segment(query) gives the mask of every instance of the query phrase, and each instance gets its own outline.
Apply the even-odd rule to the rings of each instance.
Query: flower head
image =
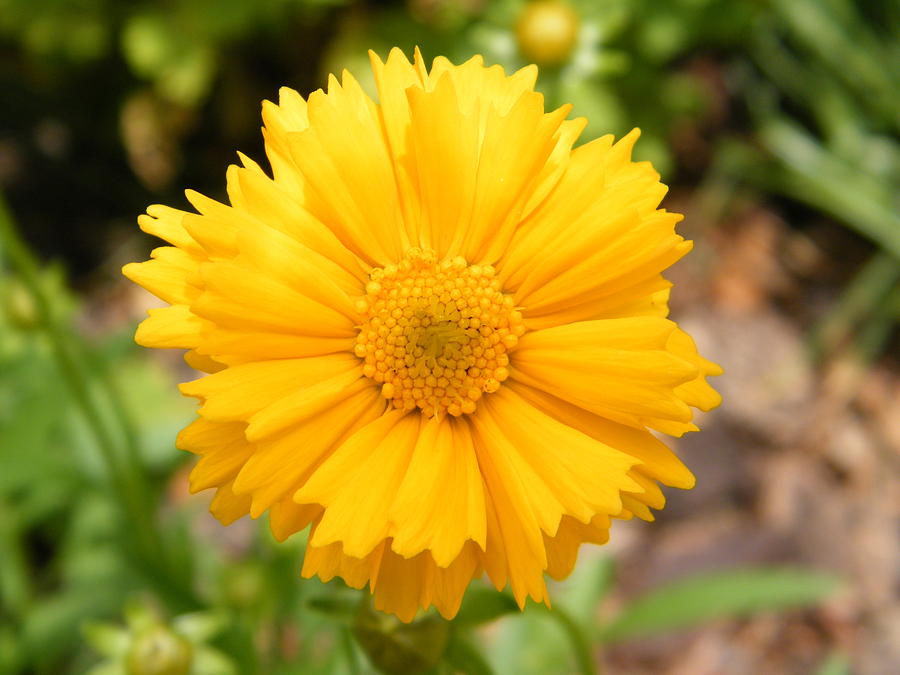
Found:
[[[509,583],[518,602],[546,600],[545,576],[568,576],[582,542],[605,543],[612,518],[653,518],[650,511],[665,504],[658,483],[690,489],[694,477],[650,429],[677,436],[694,429],[691,408],[710,409],[720,400],[703,378],[721,371],[698,355],[691,338],[666,318],[669,283],[660,274],[691,248],[673,229],[681,216],[657,208],[666,190],[649,164],[630,160],[637,130],[615,143],[609,135],[572,149],[586,121],[568,118],[569,105],[549,113],[533,87],[537,68],[527,67],[510,76],[476,57],[457,67],[441,57],[428,70],[418,53],[412,64],[396,49],[384,63],[372,55],[379,100],[376,104],[347,72],[304,100],[295,91],[282,88],[279,103],[263,102],[264,135],[272,177],[246,156],[226,173],[230,205],[187,192],[197,214],[154,205],[138,220],[143,229],[171,243],[123,272],[172,306],[152,310],[135,337],[142,346],[186,348],[188,363],[209,375],[181,386],[184,394],[200,399],[199,417],[178,438],[179,447],[201,456],[191,476],[192,490],[217,489],[211,510],[223,523],[268,512],[273,533],[281,540],[311,525],[302,574],[371,587],[376,606],[407,620],[432,603],[446,617],[454,616],[470,579],[484,572],[499,589]]]

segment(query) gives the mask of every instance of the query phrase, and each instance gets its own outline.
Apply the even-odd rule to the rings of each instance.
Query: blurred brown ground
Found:
[[[708,229],[693,210],[689,195],[680,195],[669,208],[687,212],[683,233],[695,241],[695,251],[673,269],[673,316],[695,338],[703,353],[724,366],[726,373],[715,381],[724,398],[723,406],[700,419],[701,432],[679,439],[676,449],[698,477],[694,491],[668,490],[669,503],[655,524],[628,523],[612,536],[621,576],[615,593],[620,600],[665,581],[705,571],[762,564],[800,566],[835,573],[844,580],[843,589],[819,610],[773,614],[719,622],[686,633],[631,642],[612,649],[607,658],[609,672],[684,675],[816,672],[830,653],[846,652],[857,673],[887,675],[900,670],[900,568],[898,554],[900,438],[900,380],[895,359],[889,354],[873,364],[862,364],[849,353],[838,353],[822,363],[812,363],[807,346],[810,318],[855,264],[857,242],[843,230],[825,223],[803,234],[790,229],[775,211],[752,204],[729,216],[727,224]]]

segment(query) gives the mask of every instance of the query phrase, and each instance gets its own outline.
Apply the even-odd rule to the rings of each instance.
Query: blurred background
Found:
[[[900,3],[894,0],[421,0],[366,2],[346,0],[0,0],[0,478],[0,673],[184,674],[398,672],[609,673],[895,673],[900,667],[898,531],[900,443],[900,210]],[[135,325],[156,301],[120,276],[121,264],[145,258],[156,243],[138,231],[134,218],[153,202],[187,209],[184,187],[224,199],[224,172],[238,150],[263,161],[259,103],[286,84],[306,95],[345,67],[372,90],[367,49],[385,54],[393,46],[462,61],[477,53],[510,71],[535,61],[549,106],[573,102],[575,115],[590,118],[584,139],[642,127],[637,157],[652,160],[671,189],[665,206],[687,214],[680,232],[696,241],[694,252],[674,268],[673,315],[727,371],[717,382],[726,403],[699,422],[705,431],[677,441],[677,449],[699,478],[693,492],[668,491],[669,504],[654,523],[617,523],[610,546],[584,551],[577,573],[553,591],[563,622],[542,611],[510,612],[509,597],[474,589],[453,627],[430,618],[401,630],[363,608],[340,584],[298,580],[303,536],[276,546],[263,523],[242,521],[224,529],[207,514],[209,496],[187,494],[188,457],[174,449],[175,433],[193,416],[193,403],[179,398],[174,384],[193,377],[178,355],[141,350],[131,342]]]

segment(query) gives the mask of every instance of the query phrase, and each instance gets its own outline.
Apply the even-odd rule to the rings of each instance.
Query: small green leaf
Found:
[[[356,616],[359,610],[360,602],[357,596],[350,596],[338,594],[311,597],[307,602],[308,607],[331,618],[348,621],[352,621]]]
[[[191,675],[235,675],[237,671],[236,667],[232,661],[220,651],[205,646],[197,649],[194,653]]]
[[[468,590],[457,615],[454,620],[454,624],[458,626],[469,627],[475,626],[489,622],[502,616],[519,610],[518,606],[515,601],[510,595],[496,591],[492,588],[475,587]]]
[[[193,612],[187,614],[179,615],[172,620],[171,625],[174,631],[194,643],[204,643],[222,631],[227,621],[223,615],[210,612]]]
[[[158,618],[152,609],[141,599],[137,597],[133,597],[128,599],[125,604],[123,610],[129,629],[134,633],[140,632],[154,625],[158,622]]]
[[[603,642],[617,642],[639,636],[685,628],[709,620],[761,611],[803,607],[813,605],[827,596],[836,588],[838,580],[831,576],[805,571],[782,569],[758,569],[729,571],[695,577],[675,582],[650,591],[627,606],[600,634]]]
[[[129,631],[108,622],[86,622],[82,627],[82,632],[87,642],[99,653],[108,657],[122,657],[127,651],[131,641]]]

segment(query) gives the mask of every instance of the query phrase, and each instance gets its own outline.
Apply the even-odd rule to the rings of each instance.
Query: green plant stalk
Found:
[[[857,356],[866,364],[870,363],[875,360],[889,338],[900,313],[900,286],[895,286],[889,294],[874,309],[873,316],[864,324],[854,345]]]
[[[834,351],[850,334],[859,329],[860,321],[880,305],[900,281],[900,265],[893,255],[885,251],[879,251],[870,258],[842,294],[837,304],[814,330],[811,338],[812,352],[820,360]]]
[[[352,632],[348,626],[344,625],[339,628],[339,637],[341,649],[345,659],[348,671],[353,675],[361,675],[361,670],[357,655]]]
[[[561,627],[569,639],[575,655],[578,671],[582,675],[602,675],[602,669],[594,658],[594,653],[590,641],[570,614],[558,606],[553,607],[552,609],[546,608],[542,605],[535,605],[541,608]]]
[[[33,587],[29,575],[19,530],[17,526],[15,514],[11,506],[4,500],[0,500],[0,548],[3,552],[3,556],[0,560],[0,596],[4,600],[0,608],[4,608],[17,618],[21,618],[24,614],[33,597]]]
[[[122,461],[117,450],[116,443],[105,423],[88,385],[89,377],[83,370],[84,357],[72,338],[60,325],[41,286],[37,264],[16,229],[4,198],[0,194],[0,239],[13,265],[32,297],[42,326],[50,341],[56,362],[62,376],[93,435],[107,468],[110,480],[124,508],[135,544],[135,553],[139,556],[141,565],[152,569],[155,563],[161,563],[160,568],[166,569],[165,549],[158,531],[154,525],[155,515],[136,455],[129,457],[131,464]]]

